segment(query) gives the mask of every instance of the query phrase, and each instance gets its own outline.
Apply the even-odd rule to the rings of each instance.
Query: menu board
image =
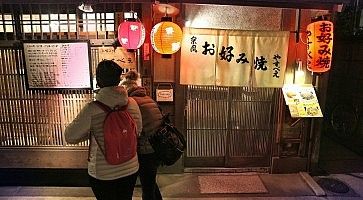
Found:
[[[126,49],[122,47],[117,47],[116,49],[113,47],[100,47],[98,48],[99,52],[99,59],[100,61],[105,60],[111,60],[118,64],[122,69],[124,74],[125,73],[129,70],[136,70],[135,52],[130,52]]]
[[[92,87],[90,53],[90,46],[89,41],[71,41],[59,41],[55,42],[51,41],[35,41],[23,42],[26,73],[27,87],[29,89],[91,89]]]
[[[317,97],[313,86],[308,84],[304,85],[286,85],[282,88],[285,101],[288,106],[290,111],[291,117],[323,117]]]

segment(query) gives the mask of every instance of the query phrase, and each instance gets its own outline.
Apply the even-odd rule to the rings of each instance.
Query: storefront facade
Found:
[[[284,102],[280,87],[247,87],[180,84],[181,58],[180,51],[167,58],[153,51],[150,39],[150,30],[164,14],[152,9],[153,4],[149,2],[98,2],[93,5],[94,13],[85,13],[77,9],[78,3],[46,3],[33,1],[35,3],[24,2],[10,3],[2,2],[0,54],[1,58],[0,69],[0,140],[1,168],[75,168],[82,169],[86,167],[88,142],[77,145],[69,145],[64,141],[63,131],[86,103],[93,99],[93,90],[75,89],[46,89],[28,90],[22,46],[22,40],[52,41],[77,40],[89,40],[92,80],[98,62],[102,60],[101,51],[114,46],[118,26],[123,20],[123,14],[132,10],[137,12],[146,29],[146,39],[144,45],[136,52],[126,52],[125,55],[132,58],[133,65],[142,75],[142,84],[148,89],[155,100],[157,90],[172,90],[173,100],[159,103],[165,113],[170,113],[174,122],[187,138],[187,148],[183,158],[173,166],[161,168],[161,172],[206,171],[254,171],[272,173],[284,173],[310,170],[311,164],[317,162],[319,147],[319,136],[322,122],[322,118],[306,118],[294,119],[289,117],[289,111]],[[175,23],[185,29],[185,21],[192,21],[190,28],[254,31],[289,31],[287,60],[284,83],[295,83],[296,61],[300,59],[306,62],[306,26],[310,23],[312,18],[321,16],[332,17],[338,6],[346,1],[330,1],[323,4],[310,4],[300,0],[293,5],[284,1],[260,1],[247,2],[243,5],[237,2],[227,6],[204,4],[203,0],[194,2],[170,3],[181,12],[172,16]],[[318,91],[320,106],[324,109],[327,76],[317,76],[307,73],[302,83],[313,84]]]

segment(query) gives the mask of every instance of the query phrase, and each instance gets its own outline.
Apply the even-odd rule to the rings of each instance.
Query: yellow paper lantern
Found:
[[[176,52],[180,49],[181,45],[182,37],[182,31],[180,27],[176,24],[172,22],[168,21],[162,21],[154,26],[152,29],[151,34],[151,42],[153,49],[157,52],[161,54],[172,54]]]
[[[309,71],[321,73],[330,70],[333,52],[333,23],[329,21],[319,21],[312,23],[307,26],[307,68]]]

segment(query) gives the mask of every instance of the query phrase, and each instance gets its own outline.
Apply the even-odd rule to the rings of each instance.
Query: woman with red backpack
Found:
[[[76,144],[90,139],[88,170],[89,178],[91,187],[95,195],[98,200],[132,200],[132,196],[136,181],[139,167],[138,158],[135,147],[135,154],[128,161],[118,164],[111,164],[106,160],[104,146],[105,148],[104,135],[104,124],[107,114],[98,104],[92,101],[86,104],[77,116],[65,129],[65,138],[68,143]],[[138,106],[134,99],[128,97],[126,90],[122,86],[118,86],[120,82],[122,71],[120,66],[111,60],[104,60],[99,63],[96,70],[96,76],[97,84],[100,88],[95,97],[96,101],[100,102],[110,108],[122,107],[127,106],[127,110],[133,119],[137,129],[137,133],[140,134],[142,127],[142,120],[140,111]]]

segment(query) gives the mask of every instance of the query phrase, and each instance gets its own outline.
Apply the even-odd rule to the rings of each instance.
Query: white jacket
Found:
[[[90,137],[90,131],[92,131],[96,136],[101,145],[103,145],[103,123],[106,113],[94,103],[90,102],[84,106],[77,116],[65,129],[65,139],[68,143],[75,144],[85,141]],[[88,172],[90,176],[100,180],[112,180],[130,175],[135,173],[138,171],[139,165],[137,155],[131,160],[119,165],[109,165],[106,161],[102,153],[93,136],[90,139],[91,144],[90,155],[88,165]],[[95,98],[99,101],[107,105],[112,108],[117,105],[123,106],[129,102],[128,106],[128,110],[135,121],[136,122],[138,134],[140,134],[142,130],[142,117],[138,105],[132,98],[128,98],[126,90],[120,86],[114,87],[105,87],[100,89]]]

